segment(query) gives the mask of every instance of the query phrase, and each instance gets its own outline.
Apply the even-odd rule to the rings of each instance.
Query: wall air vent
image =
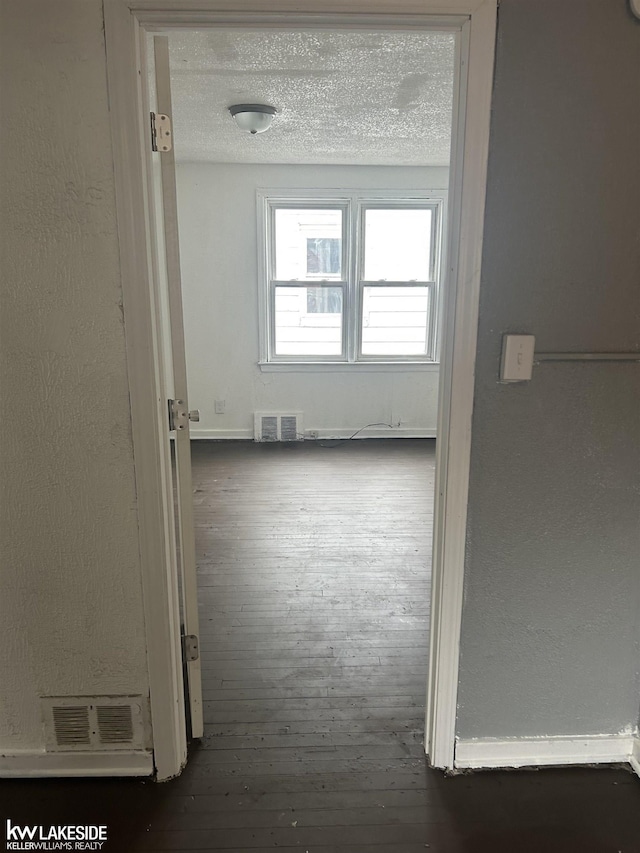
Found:
[[[96,705],[97,730],[101,744],[132,744],[134,739],[134,733],[132,709],[130,705]]]
[[[259,442],[280,442],[299,441],[303,440],[302,413],[261,413],[257,412],[254,416],[254,441]]]
[[[271,416],[263,415],[260,417],[259,428],[259,434],[256,440],[261,441],[278,441],[278,416]]]
[[[52,711],[54,731],[56,744],[60,747],[73,747],[79,745],[91,745],[91,732],[89,720],[89,711],[87,706],[77,705],[69,706],[53,706]]]
[[[114,697],[91,696],[87,697],[45,697],[41,699],[47,748],[50,752],[83,750],[92,751],[122,749],[135,750],[146,749],[148,745],[146,701],[143,697],[118,696]]]

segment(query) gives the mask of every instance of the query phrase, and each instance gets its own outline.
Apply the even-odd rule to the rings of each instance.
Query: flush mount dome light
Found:
[[[262,104],[238,104],[229,107],[229,111],[239,128],[244,131],[254,134],[261,133],[269,129],[276,111],[274,107]]]

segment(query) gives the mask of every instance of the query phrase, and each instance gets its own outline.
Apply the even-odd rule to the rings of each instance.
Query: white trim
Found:
[[[407,427],[379,428],[372,427],[364,430],[355,435],[353,434],[360,428],[356,427],[353,429],[322,429],[318,430],[306,429],[304,433],[316,432],[319,440],[332,439],[356,439],[379,438],[428,438],[433,439],[437,436],[435,428],[415,428]]]
[[[267,230],[264,226],[270,215],[267,196],[264,191],[258,189],[256,193],[256,237],[257,261],[258,323],[259,363],[267,363],[268,355],[271,346],[268,319],[270,317],[268,288],[262,285],[268,280],[267,258],[272,250],[267,243]]]
[[[307,28],[315,26],[336,27],[335,19],[339,16],[339,29],[379,29],[404,30],[418,27],[423,29],[453,31],[459,28],[461,18],[472,14],[486,0],[398,0],[392,6],[392,0],[311,0],[312,9],[301,10],[300,0],[277,0],[271,4],[268,0],[205,0],[200,3],[189,0],[148,0],[123,0],[142,25],[157,31],[165,30],[249,25],[260,28]]]
[[[425,732],[425,748],[432,766],[451,769],[454,757],[460,638],[462,613],[467,510],[480,278],[496,24],[496,0],[487,0],[475,8],[468,23],[464,25],[459,43],[459,76],[453,113],[458,119],[453,129],[449,208],[448,282],[444,284],[445,303],[437,433],[441,438],[437,445],[432,594],[432,610]]]
[[[436,438],[436,432],[434,428],[429,429],[415,428],[392,428],[384,429],[370,428],[354,436],[359,427],[355,427],[351,429],[305,429],[305,440],[315,440],[316,436],[319,440],[332,439],[347,439],[353,436],[357,439],[376,438]],[[192,429],[190,434],[191,440],[254,440],[253,429]]]
[[[433,372],[438,370],[440,366],[438,362],[383,362],[361,361],[357,362],[271,362],[259,363],[260,372],[298,372],[302,373],[315,372],[321,373],[330,372],[350,372],[357,373],[361,372],[384,373],[389,372],[393,373],[412,372]]]
[[[153,753],[149,751],[134,751],[51,753],[33,750],[0,755],[0,778],[39,777],[61,777],[142,776],[147,777],[153,775],[154,770]]]
[[[232,25],[402,29],[417,27],[461,32],[458,51],[464,62],[456,104],[450,194],[448,276],[438,434],[448,438],[438,444],[432,629],[426,727],[427,750],[433,766],[453,767],[459,648],[479,286],[497,0],[308,0],[308,12],[300,14],[300,0],[104,0],[107,59],[127,348],[132,406],[132,423],[137,484],[141,556],[155,757],[160,778],[178,773],[185,756],[182,681],[177,614],[177,575],[171,572],[166,537],[172,521],[167,511],[167,442],[162,442],[163,397],[154,321],[153,289],[149,287],[149,228],[142,144],[146,130],[136,46],[141,23],[159,28]]]
[[[122,0],[104,0],[107,76],[112,137],[121,276],[124,310],[138,512],[139,539],[155,766],[160,780],[178,774],[186,761],[186,735],[176,559],[175,549],[172,545],[173,517],[171,466],[167,437],[162,358],[158,345],[156,308],[150,248],[152,244],[151,214],[147,204],[147,177],[144,152],[148,129],[144,123],[143,96],[140,84],[137,23]]]
[[[631,766],[637,775],[640,776],[640,734],[636,734],[633,740],[633,744],[630,758],[630,762]]]
[[[260,196],[271,199],[275,202],[292,203],[299,202],[303,205],[309,202],[312,207],[314,201],[320,201],[328,205],[332,203],[339,204],[348,200],[361,198],[368,202],[395,202],[432,202],[436,204],[445,200],[448,192],[448,185],[440,187],[419,189],[415,188],[406,188],[392,189],[329,187],[322,188],[312,187],[258,187],[256,193]],[[427,166],[416,168],[433,169],[448,170],[448,166],[438,166],[432,167]]]
[[[223,429],[208,429],[200,428],[198,429],[190,428],[190,440],[254,440],[254,434],[253,429],[249,428]]]
[[[538,738],[503,740],[483,739],[459,740],[455,746],[455,769],[508,768],[560,765],[611,763],[632,763],[632,752],[634,744],[634,737],[630,735],[603,735],[599,736]]]
[[[362,18],[366,12],[366,21],[373,26],[389,24],[389,12],[393,17],[411,15],[424,24],[424,15],[439,16],[448,21],[460,15],[470,15],[484,5],[485,0],[364,0],[324,0],[308,3],[310,7],[307,14],[301,13],[301,0],[126,0],[127,7],[134,12],[142,23],[160,23],[169,22],[173,25],[191,27],[197,24],[211,24],[213,15],[220,19],[224,14],[235,22],[243,21],[243,11],[254,18],[260,15],[270,22],[275,15],[279,17],[278,25],[291,20],[315,18],[324,23],[328,17],[356,16]],[[380,20],[375,20],[376,15],[380,16]]]

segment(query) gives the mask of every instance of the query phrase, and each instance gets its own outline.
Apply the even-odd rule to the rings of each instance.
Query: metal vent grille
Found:
[[[302,413],[263,413],[257,412],[254,416],[254,441],[259,442],[274,442],[278,441],[289,442],[303,439]]]
[[[97,725],[100,742],[104,744],[125,743],[131,744],[134,736],[131,705],[118,705],[106,706],[98,705],[96,709]]]
[[[54,706],[52,710],[55,738],[58,746],[91,745],[91,735],[88,706],[77,706]]]
[[[139,750],[147,749],[150,745],[150,730],[148,706],[148,699],[138,696],[110,696],[67,697],[41,697],[41,703],[47,751],[54,752],[66,751]]]
[[[297,423],[297,416],[283,416],[281,418],[281,441],[296,441],[298,436]]]
[[[260,441],[278,441],[278,420],[277,416],[262,416],[261,421],[261,432]]]

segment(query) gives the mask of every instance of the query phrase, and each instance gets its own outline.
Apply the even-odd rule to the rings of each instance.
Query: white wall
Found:
[[[297,372],[262,372],[259,367],[256,189],[301,188],[429,189],[447,187],[447,169],[332,166],[278,166],[211,164],[180,164],[177,170],[183,291],[190,406],[201,410],[201,422],[192,429],[193,437],[246,438],[253,436],[253,411],[303,411],[305,430],[317,430],[322,435],[347,435],[369,423],[402,421],[402,429],[392,431],[382,427],[379,434],[412,435],[434,435],[436,426],[438,371],[433,365],[421,370],[381,370],[337,369],[327,373],[304,369]],[[225,414],[214,414],[214,399],[226,400]]]
[[[130,416],[115,214],[101,0],[15,0],[2,5],[2,190],[3,282],[1,394],[3,411],[1,531],[2,591],[0,598],[0,754],[39,750],[44,746],[38,696],[74,694],[144,694],[148,692]]]

